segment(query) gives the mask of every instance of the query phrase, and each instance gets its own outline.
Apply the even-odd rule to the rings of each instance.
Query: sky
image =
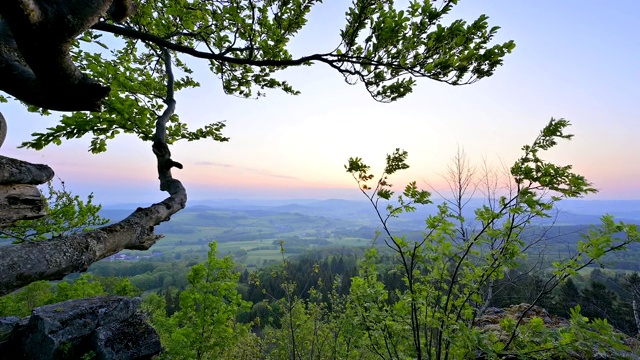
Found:
[[[392,104],[376,103],[361,84],[349,86],[337,72],[321,64],[282,71],[279,75],[303,93],[294,97],[273,90],[257,101],[224,95],[218,79],[206,71],[206,63],[190,62],[202,87],[177,94],[177,114],[193,128],[224,119],[228,125],[224,134],[232,139],[227,144],[208,141],[176,143],[172,148],[173,158],[186,166],[172,173],[184,183],[191,199],[361,198],[354,181],[342,168],[350,157],[361,157],[375,169],[382,170],[384,156],[399,147],[408,151],[411,168],[391,182],[401,184],[414,179],[421,185],[443,189],[442,173],[458,148],[463,148],[472,163],[486,162],[494,166],[509,165],[519,157],[521,146],[531,142],[551,117],[569,119],[575,138],[551,151],[546,158],[561,164],[573,164],[575,171],[590,180],[601,192],[587,199],[640,199],[640,91],[636,88],[640,82],[640,2],[633,0],[610,2],[567,0],[562,1],[462,0],[445,21],[460,18],[471,21],[481,14],[488,14],[490,25],[501,26],[496,41],[516,40],[516,47],[493,76],[471,85],[456,87],[419,78],[414,93]],[[9,132],[0,154],[50,166],[74,194],[94,193],[97,201],[104,204],[157,202],[167,196],[159,191],[154,157],[149,144],[127,134],[109,143],[106,154],[94,155],[88,152],[89,138],[68,141],[37,151],[16,148],[33,133],[54,125],[60,119],[55,115],[44,117],[28,113],[19,103],[0,104],[0,109],[9,123]],[[293,56],[332,50],[337,44],[348,2],[329,0],[313,9],[307,27],[290,43]]]

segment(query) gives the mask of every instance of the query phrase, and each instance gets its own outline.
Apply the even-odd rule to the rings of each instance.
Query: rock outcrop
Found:
[[[74,300],[45,306],[35,309],[31,316],[21,319],[14,317],[0,319],[0,359],[79,359],[83,356],[94,359],[148,359],[162,351],[159,337],[153,328],[147,323],[144,315],[138,310],[142,299],[111,296]]]
[[[40,218],[46,215],[46,207],[45,202],[41,194],[36,185],[43,184],[52,179],[54,175],[53,171],[50,167],[40,164],[33,164],[23,161],[11,158],[0,156],[0,228],[10,226],[16,221]]]
[[[477,319],[474,325],[483,331],[488,332],[493,332],[502,343],[506,342],[511,334],[502,329],[501,324],[506,318],[510,319],[515,323],[522,316],[522,325],[529,323],[534,318],[538,318],[542,320],[544,327],[548,329],[559,330],[571,326],[570,320],[551,314],[545,309],[539,306],[531,307],[529,304],[523,303],[518,305],[513,305],[504,309],[492,307],[486,309],[484,313]],[[571,350],[566,353],[555,354],[556,349],[551,349],[543,354],[550,359],[621,359],[640,360],[640,356],[630,351],[605,348],[601,348],[594,343],[590,349],[585,343],[585,347],[577,350]],[[638,349],[640,345],[637,339],[627,336],[623,336],[622,342],[631,349]],[[515,354],[503,354],[502,359],[521,359]],[[482,354],[477,357],[482,360],[486,357]]]
[[[515,321],[528,309],[530,305],[522,303],[524,304],[514,305],[504,309],[492,307],[487,308],[481,317],[476,320],[475,326],[485,330],[496,331],[500,331],[500,325],[503,320],[508,317]],[[534,317],[542,319],[546,328],[555,328],[566,327],[570,325],[569,321],[567,319],[551,314],[544,308],[538,306],[534,306],[523,316],[522,323],[524,324],[528,323]]]

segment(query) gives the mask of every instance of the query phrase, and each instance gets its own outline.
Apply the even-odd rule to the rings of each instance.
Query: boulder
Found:
[[[492,307],[487,308],[483,314],[476,321],[474,326],[487,330],[500,331],[500,323],[507,317],[515,321],[528,309],[530,305],[524,303],[517,305],[513,305],[508,308],[503,309]],[[528,323],[534,317],[542,319],[545,327],[550,328],[568,327],[570,323],[567,319],[554,315],[549,314],[547,310],[538,306],[533,306],[524,316],[522,322],[524,324]]]
[[[160,352],[161,348],[159,337],[155,331],[145,320],[145,316],[138,310],[142,299],[112,296],[76,300],[72,300],[35,309],[30,317],[17,321],[15,317],[4,321],[8,324],[14,324],[11,334],[3,343],[0,339],[0,359],[78,359],[88,355],[95,359],[148,359]],[[0,319],[0,326],[4,323]]]

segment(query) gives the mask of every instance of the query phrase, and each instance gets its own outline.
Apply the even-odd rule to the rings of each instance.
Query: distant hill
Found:
[[[335,199],[323,200],[303,200],[281,201],[216,200],[212,201],[190,201],[186,209],[175,214],[170,221],[159,224],[155,233],[165,235],[152,249],[163,253],[167,259],[179,256],[201,256],[206,253],[206,244],[212,241],[218,241],[220,254],[233,254],[236,260],[248,266],[258,267],[282,259],[279,243],[284,242],[287,256],[303,253],[308,250],[333,246],[338,247],[367,247],[375,237],[376,230],[380,230],[380,222],[371,204],[366,201],[359,201]],[[522,234],[525,241],[545,240],[537,246],[550,256],[564,256],[575,244],[590,225],[598,224],[603,213],[609,213],[621,220],[640,224],[640,201],[589,201],[573,200],[561,202],[558,210],[550,218],[538,220]],[[390,225],[396,235],[404,235],[410,240],[421,240],[424,235],[425,218],[436,213],[437,205],[432,204],[418,208],[415,212],[404,214],[398,219],[390,219]],[[617,268],[638,270],[637,256],[640,252],[640,245],[629,247],[628,251],[612,260]],[[118,206],[111,206],[101,209],[101,215],[115,222],[127,217],[137,206],[129,204]],[[470,201],[464,213],[467,225],[473,227],[474,212],[483,202],[474,199]],[[10,240],[0,241],[0,246],[9,244]],[[381,204],[383,212],[385,204]]]
[[[205,212],[211,210],[257,211],[265,211],[272,213],[298,214],[364,222],[374,226],[378,225],[378,220],[371,204],[364,200],[360,201],[336,199],[320,200],[301,199],[283,200],[249,200],[223,199],[221,200],[206,200],[190,201],[186,209],[181,213]],[[559,203],[557,212],[552,213],[552,217],[538,220],[535,224],[544,225],[579,225],[598,224],[601,216],[605,214],[611,214],[618,220],[640,224],[640,200],[564,200]],[[435,214],[437,210],[436,204],[443,202],[434,198],[435,204],[419,207],[416,212],[405,214],[398,220],[394,220],[396,225],[402,228],[418,229],[422,227],[427,216]],[[134,210],[138,206],[133,204],[110,205],[102,209],[101,215],[116,221],[122,219]],[[474,217],[474,211],[483,204],[480,199],[472,199],[465,210],[463,215],[471,222]]]

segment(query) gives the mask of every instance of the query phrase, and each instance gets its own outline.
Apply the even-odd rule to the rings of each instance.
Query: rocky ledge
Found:
[[[79,359],[83,358],[100,359],[148,359],[162,351],[158,334],[146,321],[145,315],[139,311],[141,299],[112,296],[75,300],[45,306],[35,309],[31,316],[20,319],[16,317],[0,318],[0,359]]]

